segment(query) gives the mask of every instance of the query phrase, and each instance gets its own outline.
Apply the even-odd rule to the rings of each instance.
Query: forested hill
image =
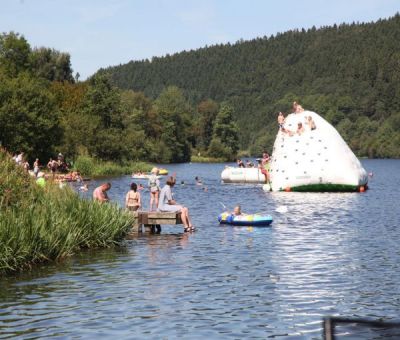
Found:
[[[359,156],[382,157],[400,157],[400,14],[391,18],[371,23],[344,24],[305,30],[295,30],[269,37],[258,38],[253,40],[207,47],[192,51],[187,51],[150,60],[134,61],[99,71],[110,74],[114,83],[120,88],[141,91],[153,98],[157,97],[166,86],[175,85],[182,89],[190,102],[197,103],[205,98],[230,102],[235,109],[235,117],[241,127],[241,147],[256,150],[265,147],[270,147],[277,131],[276,116],[278,111],[290,112],[291,101],[297,100],[306,108],[320,113],[337,127],[342,135]]]

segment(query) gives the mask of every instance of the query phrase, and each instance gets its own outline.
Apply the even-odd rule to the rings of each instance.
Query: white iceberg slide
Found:
[[[270,185],[265,185],[263,190],[282,191],[363,191],[366,187],[368,180],[367,173],[357,158],[334,127],[319,115],[311,111],[290,114],[286,117],[284,128],[293,132],[293,136],[279,130],[274,145],[270,169]],[[315,123],[316,128],[312,130],[305,123],[310,115]],[[300,121],[305,130],[300,135],[295,132]]]

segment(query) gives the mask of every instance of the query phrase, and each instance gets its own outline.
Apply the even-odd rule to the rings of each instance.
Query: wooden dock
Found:
[[[161,233],[161,225],[175,225],[182,224],[181,217],[181,213],[169,212],[161,212],[138,211],[134,212],[136,219],[131,232],[133,233],[146,232]]]

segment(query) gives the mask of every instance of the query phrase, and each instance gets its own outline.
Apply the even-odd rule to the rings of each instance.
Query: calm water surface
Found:
[[[127,241],[121,249],[84,252],[62,264],[42,266],[27,274],[0,279],[0,338],[19,336],[25,338],[191,338],[258,338],[277,337],[299,339],[321,338],[321,318],[332,315],[398,321],[400,317],[400,251],[399,208],[400,160],[363,160],[364,168],[374,173],[368,192],[361,194],[264,193],[259,185],[221,185],[219,178],[224,164],[188,164],[167,166],[185,185],[177,184],[174,190],[176,199],[189,207],[198,232],[184,235],[180,226],[164,227],[161,235],[143,235]],[[244,212],[269,212],[275,219],[269,228],[239,228],[218,225],[216,217],[223,210],[222,203],[231,208],[239,202]],[[127,176],[112,179],[111,199],[122,203],[131,179]],[[208,191],[194,184],[195,175],[202,178]],[[287,212],[281,214],[275,210],[281,206],[287,207]],[[147,208],[149,193],[141,191]]]

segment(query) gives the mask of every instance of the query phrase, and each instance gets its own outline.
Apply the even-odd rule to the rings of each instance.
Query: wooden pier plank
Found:
[[[134,213],[136,218],[131,232],[141,232],[144,226],[144,230],[147,231],[157,226],[157,230],[161,230],[161,225],[173,225],[182,224],[181,213],[169,212],[158,212],[136,211]]]

